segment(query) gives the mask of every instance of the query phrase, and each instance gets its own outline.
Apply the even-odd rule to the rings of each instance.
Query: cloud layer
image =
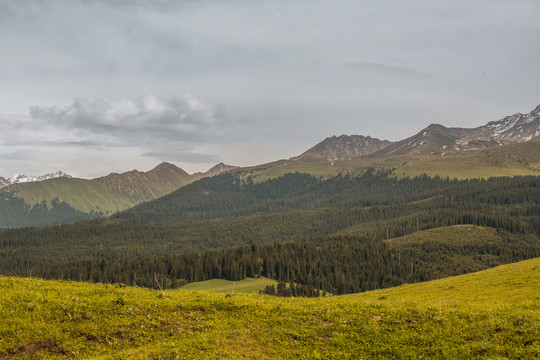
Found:
[[[30,109],[30,116],[35,120],[32,124],[39,127],[54,128],[61,130],[75,130],[78,134],[92,137],[97,135],[112,139],[115,143],[128,145],[139,144],[145,144],[152,145],[160,141],[181,142],[197,142],[201,140],[216,137],[226,121],[224,110],[220,109],[215,109],[208,104],[199,100],[189,93],[185,95],[163,100],[151,95],[136,101],[129,100],[113,101],[105,99],[99,99],[92,101],[85,99],[75,99],[72,105],[63,108],[35,106]]]
[[[536,0],[443,0],[435,2],[423,0],[337,1],[318,0],[150,1],[58,0],[0,0],[0,114],[21,114],[26,118],[0,117],[0,150],[4,159],[0,164],[0,175],[47,167],[46,172],[77,166],[88,157],[87,169],[111,160],[108,170],[151,167],[151,161],[174,159],[184,162],[221,160],[240,165],[252,165],[298,154],[329,135],[359,134],[395,140],[411,135],[413,130],[434,122],[452,126],[474,127],[508,114],[526,111],[540,103],[540,66],[540,3]],[[232,121],[218,104],[224,104],[232,119],[249,119],[245,122]],[[66,106],[74,98],[88,98]],[[195,172],[210,164],[200,163]]]
[[[71,105],[63,107],[51,106],[35,106],[31,107],[29,116],[7,117],[0,118],[0,147],[9,147],[10,151],[4,151],[0,159],[19,161],[37,159],[40,155],[30,148],[42,148],[41,153],[56,152],[64,147],[66,153],[74,149],[84,149],[88,152],[103,152],[117,155],[129,149],[134,157],[140,156],[158,161],[178,161],[184,163],[196,163],[213,164],[219,160],[219,156],[204,149],[227,141],[228,131],[235,126],[235,122],[230,120],[223,106],[213,106],[190,94],[161,99],[151,94],[136,100],[124,100],[114,101],[102,98],[94,100],[82,99],[75,99]]]

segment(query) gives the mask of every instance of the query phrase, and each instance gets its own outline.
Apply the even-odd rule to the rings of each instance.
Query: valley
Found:
[[[170,163],[163,163],[148,172],[131,171],[90,180],[64,177],[10,184],[0,189],[0,286],[5,295],[0,302],[0,311],[17,315],[0,327],[0,359],[23,356],[64,358],[74,356],[112,358],[120,356],[182,358],[214,357],[249,358],[354,358],[360,357],[445,358],[466,354],[470,358],[500,357],[523,358],[538,356],[538,261],[540,257],[540,131],[540,106],[528,114],[517,114],[475,129],[448,128],[433,124],[412,137],[395,143],[363,136],[332,136],[296,157],[251,167],[237,167],[219,164],[204,173],[190,174]],[[53,318],[59,320],[54,332],[46,332]]]

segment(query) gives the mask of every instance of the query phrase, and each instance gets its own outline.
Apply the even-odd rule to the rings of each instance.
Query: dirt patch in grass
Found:
[[[40,342],[34,342],[21,345],[8,350],[8,354],[4,355],[0,355],[0,360],[6,360],[19,355],[25,354],[30,355],[34,354],[38,352],[44,351],[48,353],[62,354],[66,354],[66,351],[54,341],[44,341]]]

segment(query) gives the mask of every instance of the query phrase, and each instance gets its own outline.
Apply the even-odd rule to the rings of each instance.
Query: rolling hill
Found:
[[[134,170],[120,174],[113,173],[106,176],[90,180],[70,177],[60,177],[39,181],[34,181],[11,184],[0,189],[0,227],[13,227],[51,225],[65,223],[92,216],[109,215],[147,201],[158,198],[167,194],[198,179],[214,176],[234,168],[223,164],[218,165],[207,172],[190,175],[183,170],[170,163],[163,163],[148,172],[142,172]]]
[[[426,358],[437,359],[460,358],[476,359],[495,358],[536,358],[540,356],[539,304],[540,259],[534,259],[467,275],[359,294],[312,299],[298,298],[278,298],[265,295],[237,294],[231,297],[220,294],[182,290],[159,291],[113,285],[91,284],[6,277],[0,277],[0,316],[3,320],[0,330],[0,357],[7,359],[21,357],[44,358],[142,358],[195,359],[206,358],[257,359],[323,359],[394,358],[409,359]]]

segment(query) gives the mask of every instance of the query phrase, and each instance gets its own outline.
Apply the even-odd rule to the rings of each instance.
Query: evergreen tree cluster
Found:
[[[279,296],[316,296],[318,289],[335,294],[345,294],[390,287],[402,284],[428,280],[476,271],[501,264],[540,256],[540,245],[535,238],[527,239],[506,233],[498,242],[471,242],[433,243],[420,247],[414,245],[393,247],[384,241],[355,236],[328,236],[292,242],[261,245],[254,244],[220,251],[212,250],[201,253],[188,253],[151,258],[140,258],[110,261],[104,260],[88,260],[37,269],[32,274],[43,278],[110,283],[120,283],[148,287],[156,287],[158,282],[165,288],[174,288],[189,283],[217,278],[231,280],[241,280],[247,277],[265,277],[292,284],[287,290],[279,286],[274,293]]]
[[[306,285],[291,283],[288,287],[286,282],[278,282],[277,287],[273,285],[267,285],[264,290],[261,290],[260,293],[276,296],[287,297],[315,297],[326,296],[326,292]]]
[[[0,228],[8,228],[24,226],[44,226],[52,224],[63,224],[91,217],[100,216],[103,214],[92,212],[88,214],[75,209],[57,198],[53,199],[49,204],[44,200],[31,206],[25,203],[24,199],[13,196],[9,193],[5,192],[0,192]]]

